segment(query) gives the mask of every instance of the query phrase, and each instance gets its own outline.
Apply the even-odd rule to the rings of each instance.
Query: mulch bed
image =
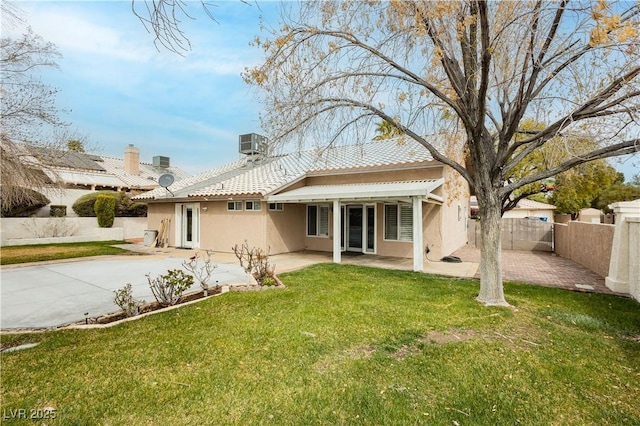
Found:
[[[276,281],[276,285],[272,286],[262,286],[253,280],[252,283],[245,285],[236,285],[228,287],[230,292],[262,291],[271,289],[286,288],[279,278],[274,276],[274,280]],[[88,318],[87,320],[78,322],[79,325],[86,324],[107,324],[127,318],[124,312],[120,311],[113,313],[104,315],[94,318]],[[223,291],[221,287],[209,289],[207,297],[202,290],[183,295],[177,304],[172,306],[177,306],[189,302],[220,294]],[[141,306],[139,314],[143,314],[163,309],[169,307],[161,305],[158,301],[151,302]]]
[[[104,315],[94,318],[90,318],[85,321],[79,322],[76,324],[107,324],[127,318],[126,314],[121,311]],[[175,306],[177,306],[189,302],[222,293],[220,286],[218,288],[210,289],[207,296],[205,296],[203,291],[201,290],[183,295]],[[155,311],[169,307],[161,305],[158,301],[147,303],[140,307],[139,314],[142,314]]]

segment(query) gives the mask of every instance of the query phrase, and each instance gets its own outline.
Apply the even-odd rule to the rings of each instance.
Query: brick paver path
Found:
[[[503,279],[507,281],[513,281],[566,289],[576,291],[616,294],[605,286],[603,277],[572,261],[547,252],[538,252],[507,250],[503,250],[502,257]],[[480,262],[480,252],[477,248],[467,245],[453,254],[466,262]],[[480,278],[480,270],[477,271],[476,278]]]

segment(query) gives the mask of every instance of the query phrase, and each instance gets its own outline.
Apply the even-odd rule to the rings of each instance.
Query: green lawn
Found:
[[[45,424],[84,425],[324,424],[531,425],[640,425],[640,304],[630,299],[508,283],[505,291],[513,308],[486,308],[477,304],[478,281],[435,277],[411,272],[389,271],[353,266],[324,264],[280,276],[288,289],[248,293],[232,293],[104,330],[71,330],[32,335],[2,336],[3,344],[42,342],[33,349],[2,354],[2,409],[5,417],[16,410],[56,407],[57,420]],[[4,424],[42,424],[30,421],[6,419]]]
[[[4,265],[52,260],[103,255],[114,255],[128,253],[130,252],[121,248],[111,247],[111,245],[125,243],[122,241],[99,241],[95,242],[89,242],[35,245],[15,246],[2,247],[0,251],[0,264]]]

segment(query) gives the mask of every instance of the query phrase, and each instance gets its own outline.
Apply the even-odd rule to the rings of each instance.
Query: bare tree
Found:
[[[19,24],[24,22],[22,15],[22,11],[11,1],[4,1],[0,3],[0,15],[2,15],[2,24],[6,26],[14,27]]]
[[[194,13],[190,13],[189,8],[193,6],[188,3],[195,3],[183,0],[159,0],[143,1],[131,0],[132,11],[140,20],[148,32],[154,35],[154,43],[158,49],[161,46],[170,51],[181,55],[191,50],[191,42],[182,28],[183,24],[183,20],[195,20]],[[215,3],[204,0],[200,0],[199,6],[212,21],[217,22],[212,11],[215,7]],[[243,0],[238,0],[244,3],[249,4]]]
[[[372,2],[332,1],[295,3],[283,12],[283,26],[268,39],[255,41],[267,54],[263,65],[245,72],[245,79],[263,90],[265,101],[264,128],[270,129],[272,138],[281,142],[317,138],[333,143],[353,141],[368,137],[375,121],[386,120],[425,147],[435,159],[463,175],[477,195],[482,223],[480,302],[489,305],[506,305],[502,282],[500,229],[501,213],[514,190],[592,160],[638,152],[640,129],[638,118],[640,92],[639,23],[640,7],[637,2],[575,1],[466,1],[422,1]],[[535,170],[515,180],[508,179],[517,165],[553,138],[564,138],[569,158],[550,169]],[[437,145],[429,133],[459,130],[463,137],[451,139],[447,147]],[[525,118],[548,124],[530,131],[526,137],[516,137]],[[597,148],[584,151],[570,142],[583,137],[597,142]]]
[[[0,69],[2,101],[0,111],[0,147],[1,183],[2,189],[1,198],[3,210],[11,210],[14,206],[28,201],[33,193],[24,188],[37,188],[50,184],[53,177],[52,173],[47,174],[46,164],[40,164],[33,156],[29,147],[47,147],[60,146],[61,139],[65,138],[67,125],[59,116],[60,111],[55,104],[56,89],[49,86],[40,80],[36,72],[43,68],[57,68],[56,60],[61,56],[54,44],[45,41],[29,29],[25,34],[16,39],[7,37],[0,39]]]

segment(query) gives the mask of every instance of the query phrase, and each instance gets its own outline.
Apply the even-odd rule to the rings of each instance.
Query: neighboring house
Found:
[[[503,219],[516,218],[537,218],[545,222],[554,223],[554,214],[556,207],[552,205],[527,199],[521,199],[513,209],[505,212],[503,215]],[[470,201],[471,209],[471,216],[477,216],[478,212],[478,206],[476,197],[472,196]]]
[[[62,184],[64,190],[37,189],[50,199],[52,205],[67,205],[67,216],[76,216],[71,207],[80,196],[99,190],[132,191],[147,191],[158,187],[158,180],[161,175],[169,173],[175,176],[176,180],[187,178],[188,174],[177,168],[170,166],[168,157],[154,157],[154,163],[140,162],[139,149],[130,144],[124,149],[124,158],[114,158],[69,151],[60,151],[51,149],[31,148],[32,161],[36,164],[41,164],[45,172],[51,180]],[[49,216],[49,205],[38,212],[38,216]]]
[[[412,140],[388,140],[281,155],[267,155],[268,149],[247,150],[242,140],[251,134],[241,136],[241,152],[249,154],[241,160],[174,183],[166,189],[160,188],[133,198],[148,202],[148,229],[159,229],[162,219],[171,219],[168,238],[171,246],[229,252],[234,245],[248,241],[250,246],[269,248],[271,254],[307,250],[333,252],[333,261],[340,262],[341,251],[413,258],[415,270],[422,270],[423,254],[427,244],[433,257],[449,255],[466,243],[466,209],[468,205],[468,186],[458,173],[434,160],[423,146]]]
[[[603,214],[602,211],[594,208],[585,208],[578,211],[577,221],[583,222],[596,223],[601,223],[601,218]]]
[[[546,222],[553,223],[554,221],[554,213],[557,207],[549,204],[527,199],[520,199],[515,208],[504,213],[502,218],[538,218]]]

